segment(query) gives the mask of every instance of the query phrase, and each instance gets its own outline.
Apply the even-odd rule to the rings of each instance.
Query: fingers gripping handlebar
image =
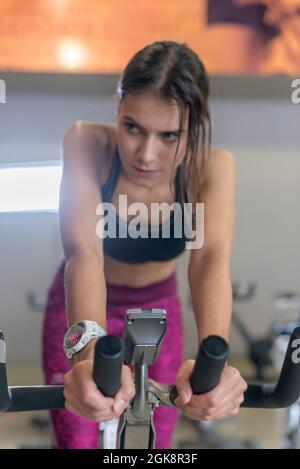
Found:
[[[267,384],[261,385],[249,384],[244,396],[242,407],[259,408],[279,408],[291,406],[299,397],[300,393],[300,329],[298,326],[291,335],[280,375],[277,384]],[[0,330],[0,412],[12,412],[64,408],[63,386],[8,386],[6,371],[6,353],[3,333]],[[120,387],[121,370],[124,360],[124,352],[123,341],[119,337],[108,335],[99,339],[95,347],[93,377],[100,391],[108,397],[113,397]],[[199,394],[207,392],[214,388],[218,383],[229,352],[229,348],[225,340],[217,336],[210,336],[202,342],[199,348],[191,378],[191,384],[194,394]],[[173,404],[177,396],[176,386],[172,386],[170,390],[170,400]]]

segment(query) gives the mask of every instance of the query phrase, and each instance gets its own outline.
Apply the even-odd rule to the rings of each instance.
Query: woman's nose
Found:
[[[141,164],[143,164],[151,170],[150,165],[154,163],[156,159],[156,154],[157,150],[156,145],[154,139],[146,138],[143,142],[140,148],[139,155],[139,160]]]

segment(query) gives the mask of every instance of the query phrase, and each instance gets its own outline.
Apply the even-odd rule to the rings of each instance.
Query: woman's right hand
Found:
[[[98,389],[92,377],[93,367],[93,358],[87,358],[76,363],[71,370],[64,375],[64,386],[65,408],[73,413],[91,420],[99,422],[112,419],[121,416],[136,392],[130,368],[126,365],[122,365],[121,381],[121,385],[120,389],[114,398],[104,396]]]

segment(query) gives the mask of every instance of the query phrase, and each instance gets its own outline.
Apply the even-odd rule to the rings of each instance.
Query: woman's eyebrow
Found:
[[[143,130],[147,130],[145,128],[139,124],[136,120],[131,117],[127,115],[124,115],[123,118],[130,121]],[[164,134],[165,133],[176,133],[184,132],[188,131],[185,129],[181,129],[181,132],[180,129],[175,129],[177,130],[169,130],[161,131],[160,133]]]

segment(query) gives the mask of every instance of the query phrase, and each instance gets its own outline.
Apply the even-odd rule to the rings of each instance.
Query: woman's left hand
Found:
[[[247,384],[240,374],[238,370],[230,366],[225,366],[223,370],[219,384],[212,390],[204,394],[198,395],[193,394],[190,382],[190,377],[196,360],[189,359],[183,362],[177,374],[176,381],[176,386],[179,393],[185,390],[186,394],[181,394],[174,402],[185,415],[191,419],[198,420],[213,420],[222,419],[226,417],[237,415],[241,404],[244,400],[244,393],[247,388]]]

